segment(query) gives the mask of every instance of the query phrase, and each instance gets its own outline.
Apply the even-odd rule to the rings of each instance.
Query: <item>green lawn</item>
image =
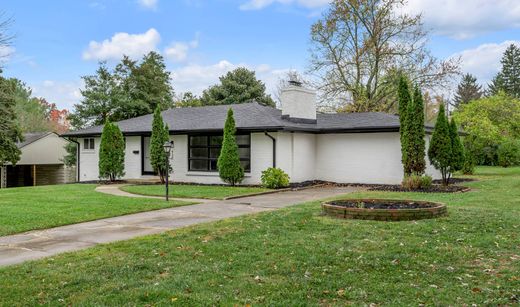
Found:
[[[172,201],[167,203],[161,200],[112,196],[94,191],[96,185],[85,184],[62,185],[0,189],[0,235],[6,235],[30,230],[47,228],[120,215],[188,204],[187,202]]]
[[[184,198],[193,198],[216,199],[223,199],[227,197],[244,195],[268,191],[271,191],[269,189],[258,187],[239,187],[223,186],[201,185],[175,185],[170,185],[169,195],[173,197]],[[122,187],[122,190],[132,193],[144,195],[161,196],[165,194],[165,185],[130,185]]]
[[[318,201],[276,211],[196,226],[157,235],[106,245],[7,268],[0,269],[0,300],[5,305],[170,305],[268,305],[289,306],[300,305],[369,305],[416,306],[421,305],[518,305],[520,295],[520,169],[478,168],[481,181],[468,183],[475,191],[462,194],[439,194],[372,192],[350,194],[349,197],[380,197],[433,200],[448,203],[449,216],[440,219],[403,222],[384,222],[332,219],[321,215]]]

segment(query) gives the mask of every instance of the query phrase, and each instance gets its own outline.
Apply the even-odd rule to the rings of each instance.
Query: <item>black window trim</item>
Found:
[[[222,145],[210,145],[210,137],[215,136],[223,136],[223,133],[194,133],[192,134],[188,134],[187,151],[187,156],[188,172],[198,172],[217,173],[219,170],[210,170],[210,160],[218,160],[218,158],[210,158],[210,148],[220,148]],[[244,169],[245,173],[251,173],[251,133],[243,132],[243,133],[237,131],[236,135],[248,135],[248,145],[238,145],[239,148],[249,148],[249,158],[240,158],[240,161],[249,161],[249,169]],[[190,158],[192,148],[208,148],[207,158]],[[191,160],[203,160],[207,161],[207,170],[195,170],[191,168]],[[195,136],[205,136],[207,139],[207,145],[191,145],[191,137]]]
[[[84,151],[88,151],[95,150],[95,139],[93,138],[84,138],[83,143],[83,149]],[[88,146],[85,145],[89,144],[88,145]]]

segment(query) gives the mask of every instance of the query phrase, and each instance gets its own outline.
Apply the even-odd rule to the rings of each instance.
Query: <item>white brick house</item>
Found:
[[[289,174],[292,183],[310,180],[320,180],[347,183],[373,183],[396,184],[401,182],[403,176],[399,132],[399,118],[393,114],[377,113],[316,114],[315,93],[296,84],[292,84],[281,93],[281,110],[253,102],[241,104],[169,109],[161,113],[170,128],[170,137],[174,144],[172,163],[173,168],[172,181],[215,184],[221,182],[216,167],[222,133],[228,107],[233,109],[237,128],[237,136],[242,164],[246,172],[244,184],[259,184],[262,171],[271,166],[279,167]],[[152,114],[117,122],[126,139],[125,179],[145,178],[154,175],[149,160],[149,147],[152,118]],[[66,133],[65,137],[76,138],[80,144],[79,155],[79,181],[98,180],[98,154],[102,125],[90,128]],[[427,173],[439,179],[439,173],[428,164]],[[426,126],[428,144],[431,128]]]

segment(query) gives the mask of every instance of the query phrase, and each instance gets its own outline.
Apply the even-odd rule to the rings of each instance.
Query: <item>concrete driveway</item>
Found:
[[[308,189],[247,197],[224,201],[205,201],[204,203],[127,215],[48,229],[28,232],[9,236],[0,237],[0,266],[10,265],[54,255],[59,253],[79,250],[94,246],[98,244],[130,239],[140,236],[161,233],[166,231],[196,224],[249,214],[278,209],[300,203],[332,197],[352,192],[360,189],[349,187],[317,187]]]

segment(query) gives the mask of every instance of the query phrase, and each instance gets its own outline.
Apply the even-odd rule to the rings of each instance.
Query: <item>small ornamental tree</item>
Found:
[[[244,177],[244,170],[241,165],[239,156],[238,147],[235,136],[236,131],[232,108],[231,107],[228,111],[224,129],[223,141],[221,151],[217,162],[220,178],[224,181],[234,186],[242,181]]]
[[[450,137],[452,144],[452,154],[451,171],[458,171],[463,169],[465,161],[465,157],[464,148],[459,135],[457,126],[455,120],[452,118],[450,122]]]
[[[428,154],[429,159],[432,165],[441,172],[443,185],[447,185],[449,182],[450,172],[450,168],[452,161],[452,142],[450,136],[450,128],[445,112],[444,104],[440,104],[439,111],[431,140],[429,145]]]
[[[402,158],[402,162],[404,170],[405,175],[411,175],[411,169],[409,164],[408,145],[408,128],[407,119],[408,109],[408,105],[412,103],[411,97],[409,89],[409,84],[407,78],[403,75],[399,78],[398,95],[399,110],[400,128],[400,135]]]
[[[422,94],[419,87],[416,85],[414,92],[413,102],[409,103],[407,110],[406,122],[408,138],[407,142],[408,168],[410,173],[421,176],[424,172],[426,167],[425,156],[425,134],[424,123],[425,119],[424,112],[424,104]]]
[[[166,159],[167,157],[163,147],[165,143],[169,141],[169,130],[168,126],[164,124],[161,113],[159,105],[155,110],[153,117],[152,132],[150,142],[150,161],[154,171],[159,175],[162,183],[166,182],[165,181],[166,171],[167,166]]]
[[[99,177],[102,179],[107,179],[112,182],[121,177],[124,176],[125,144],[123,134],[117,125],[110,122],[107,122],[104,127],[102,132],[99,153]]]

